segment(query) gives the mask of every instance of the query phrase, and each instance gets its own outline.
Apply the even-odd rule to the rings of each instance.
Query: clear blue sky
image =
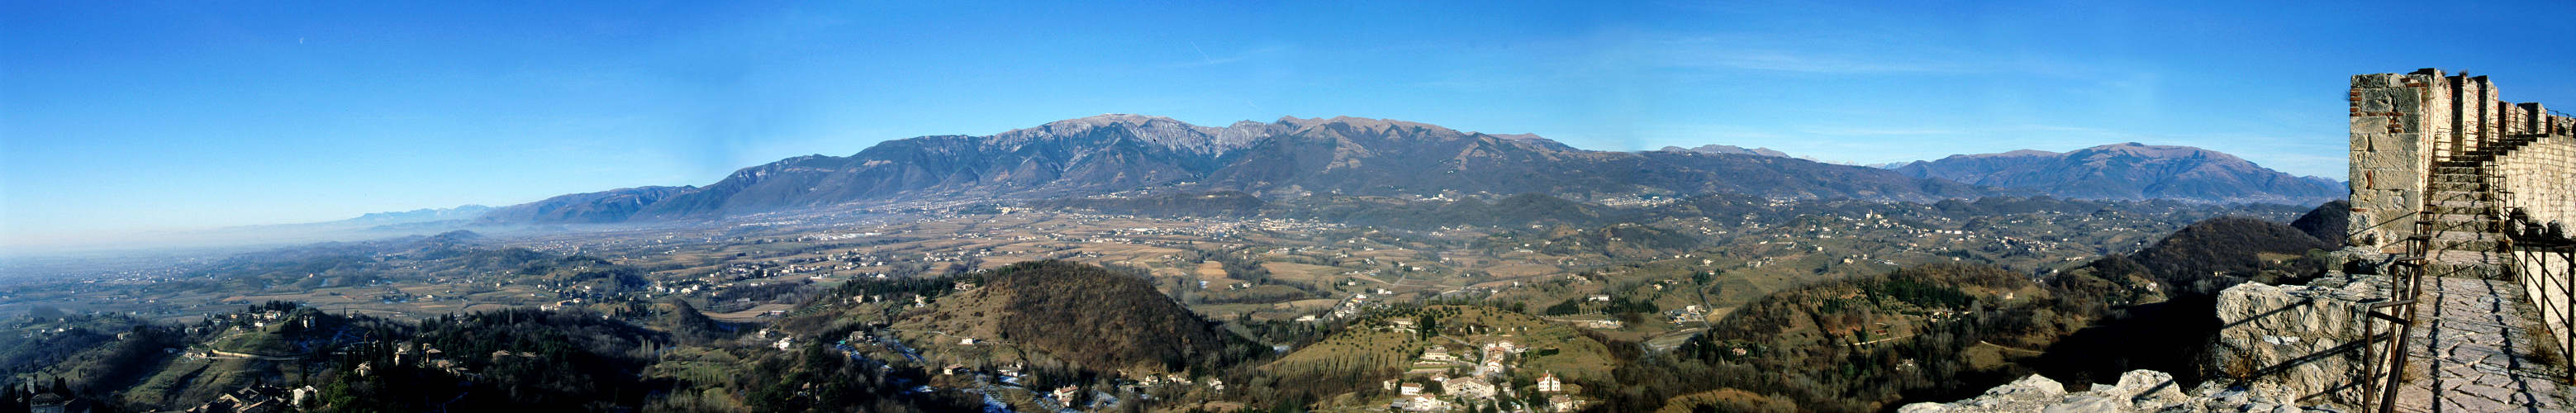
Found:
[[[2437,67],[2496,76],[2507,100],[2576,105],[2576,3],[2188,4],[1893,2],[1899,4],[1593,4],[1206,2],[1103,6],[1058,2],[931,8],[897,4],[812,5],[805,2],[437,2],[421,5],[185,1],[153,4],[0,1],[0,244],[27,244],[135,230],[331,220],[377,211],[530,201],[557,194],[633,186],[706,184],[737,168],[802,154],[848,155],[882,140],[933,134],[984,134],[1099,113],[1158,114],[1200,124],[1342,115],[1413,120],[1491,133],[1536,133],[1591,150],[1634,150],[1713,143],[1768,147],[1829,160],[1875,163],[2027,148],[2058,150],[2129,141],[2209,147],[2297,174],[2342,177],[2346,76]]]

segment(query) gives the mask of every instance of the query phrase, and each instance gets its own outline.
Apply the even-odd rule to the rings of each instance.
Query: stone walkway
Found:
[[[2525,326],[2537,324],[2522,287],[2507,278],[2495,249],[2500,246],[2496,211],[2489,204],[2499,195],[2488,181],[2486,169],[2497,154],[2511,151],[2520,144],[2466,153],[2436,164],[2427,186],[2428,198],[2424,210],[2432,215],[2421,230],[2428,231],[2429,265],[2416,308],[2418,324],[2408,339],[2406,377],[2396,401],[2396,410],[2410,412],[2570,412],[2569,389],[2558,381],[2564,376],[2557,368],[2528,357],[2539,352]]]
[[[2570,412],[2569,389],[2555,378],[2564,376],[2555,369],[2530,358],[2534,338],[2524,331],[2532,313],[2520,287],[2512,281],[2461,277],[2426,277],[2418,315],[2425,324],[2417,326],[2410,337],[2408,383],[2401,388],[2396,410],[2404,412]]]

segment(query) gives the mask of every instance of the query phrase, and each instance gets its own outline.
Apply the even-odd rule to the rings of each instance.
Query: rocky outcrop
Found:
[[[2376,324],[2377,331],[2386,332],[2390,325],[2367,317],[2368,306],[2385,296],[2388,286],[2385,277],[2329,273],[2305,285],[2285,286],[2245,283],[2220,292],[2215,313],[2223,327],[2212,345],[2208,377],[2241,383],[2251,392],[2279,399],[2303,399],[2358,403],[2364,389],[2378,386],[2356,386],[2368,364],[2362,346],[2366,324]]]
[[[2042,376],[2034,375],[1991,389],[1981,396],[1950,403],[1914,403],[1899,408],[1900,413],[2141,412],[2277,412],[2340,411],[2332,406],[2301,407],[2281,399],[2214,385],[2206,385],[2188,394],[2182,392],[2169,374],[2150,370],[2135,370],[2124,374],[2116,384],[2094,385],[2084,391],[2070,392],[2060,383]]]
[[[2365,334],[2365,323],[2375,323],[2380,332],[2389,326],[2366,317],[2367,306],[2381,298],[2388,287],[2385,277],[2332,272],[2303,285],[2279,286],[2247,282],[2220,291],[2214,314],[2223,326],[2211,346],[2212,360],[2205,368],[2210,379],[2186,394],[2168,373],[2145,370],[2130,371],[2114,385],[2096,385],[2085,391],[2069,392],[2060,383],[2035,375],[1988,391],[1982,396],[1951,403],[1915,403],[1899,410],[1908,413],[1961,412],[2262,412],[2345,411],[2358,404],[2363,386],[2350,386],[2362,377],[2365,355],[2356,344]],[[2368,259],[2347,250],[2344,256]]]

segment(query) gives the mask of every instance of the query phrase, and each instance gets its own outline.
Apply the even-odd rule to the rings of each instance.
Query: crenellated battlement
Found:
[[[2571,129],[2576,129],[2576,119],[2549,111],[2541,103],[2513,103],[2499,100],[2496,86],[2487,76],[2447,75],[2438,69],[2424,69],[2404,74],[2392,73],[2353,75],[2348,100],[2350,127],[2350,172],[2352,211],[2351,245],[2376,248],[2385,253],[2400,253],[2405,235],[2413,235],[2427,197],[2440,188],[2434,185],[2439,162],[2472,161],[2466,157],[2487,152],[2499,160],[2564,159],[2566,155],[2540,151],[2481,152],[2523,138],[2545,146],[2566,144]],[[2516,198],[2531,197],[2532,201],[2553,200],[2557,203],[2522,202],[2547,215],[2533,216],[2564,222],[2569,206],[2565,204],[2567,191],[2539,191],[2534,189]]]
[[[2576,216],[2576,119],[2549,110],[2541,104],[2504,102],[2491,78],[2425,69],[2410,73],[2365,74],[2352,77],[2349,99],[2352,218],[2346,256],[2361,258],[2390,285],[2384,302],[2372,305],[2366,314],[2381,321],[2362,326],[2366,371],[2356,383],[2367,385],[2359,399],[2383,410],[2492,410],[2513,405],[2565,406],[2564,369],[2542,361],[2571,359],[2569,331],[2576,331],[2576,302],[2570,301],[2576,278],[2568,273],[2576,255],[2560,228]]]

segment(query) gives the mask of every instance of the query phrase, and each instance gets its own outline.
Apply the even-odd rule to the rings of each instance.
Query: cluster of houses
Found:
[[[1366,293],[1357,293],[1336,303],[1329,314],[1332,319],[1345,319],[1360,316],[1371,306],[1371,295]],[[1311,318],[1301,318],[1300,321],[1318,321]],[[1386,294],[1385,290],[1377,290],[1381,295]]]
[[[213,413],[217,412],[236,413],[276,412],[302,411],[314,406],[308,404],[319,400],[320,391],[311,385],[290,389],[267,385],[255,385],[240,388],[223,394],[205,404],[184,411],[190,413]],[[47,411],[46,409],[38,408],[33,411]]]
[[[994,390],[994,386],[1013,389],[1022,389],[1030,378],[1030,373],[1024,364],[1014,363],[988,368],[984,368],[952,363],[935,370],[939,376],[958,376],[971,379],[978,386],[984,386],[986,391]],[[1132,375],[1135,379],[1118,381],[1116,391],[1141,392],[1140,387],[1183,386],[1197,386],[1210,391],[1223,392],[1228,386],[1220,379],[1211,376],[1198,381],[1179,373],[1161,374],[1144,373]],[[852,331],[834,347],[854,358],[867,359],[856,346],[871,344],[893,351],[914,362],[925,362],[919,353],[891,335],[879,335],[868,330]],[[1074,402],[1085,389],[1080,385],[1064,385],[1050,390],[1042,388],[1025,389],[1039,398],[1040,403],[1050,408],[1079,409]],[[1111,389],[1104,388],[1093,392],[1089,408],[1094,410],[1117,405],[1118,399],[1110,396]],[[981,345],[998,343],[964,337],[959,345]],[[773,332],[765,329],[754,334],[764,340]],[[781,336],[780,343],[792,343],[791,338]],[[936,386],[925,384],[924,390]]]
[[[236,331],[244,327],[251,328],[264,328],[271,324],[286,319],[288,315],[286,311],[274,310],[264,310],[257,312],[242,312],[210,316],[214,319],[220,319],[230,322]],[[310,320],[305,320],[305,327],[310,327]]]
[[[1436,375],[1430,379],[1436,384],[1432,387],[1417,383],[1389,380],[1384,383],[1384,389],[1397,392],[1398,397],[1388,406],[1395,409],[1418,412],[1429,412],[1454,410],[1473,403],[1493,401],[1498,395],[1509,395],[1512,391],[1474,376],[1453,378]],[[1561,379],[1550,373],[1545,373],[1537,380],[1532,390],[1548,396],[1547,405],[1529,407],[1556,412],[1569,412],[1581,409],[1582,401],[1567,392]],[[1431,394],[1430,389],[1437,386],[1439,395]]]
[[[1708,313],[1707,308],[1697,305],[1687,305],[1681,309],[1669,310],[1664,312],[1673,324],[1681,324],[1687,322],[1697,322],[1708,321],[1707,317]]]
[[[394,363],[403,363],[408,359],[420,359],[423,366],[439,370],[462,377],[474,377],[474,373],[462,363],[447,358],[444,351],[425,344],[398,343],[393,357]],[[491,355],[494,360],[510,357],[540,357],[533,353],[512,353],[502,350]],[[366,375],[373,369],[363,362],[357,369],[359,374]]]
[[[977,376],[981,385],[993,385],[979,380],[989,378],[1000,386],[1016,389],[1025,384],[1028,377],[1024,364],[1014,363],[984,372],[962,364],[950,364],[938,370],[941,376]],[[1176,373],[1166,374],[1153,374],[1147,373],[1134,380],[1120,380],[1116,385],[1118,391],[1141,392],[1141,387],[1184,386],[1199,386],[1210,391],[1223,392],[1227,386],[1221,379],[1210,377],[1203,380],[1193,380],[1188,376]],[[1030,391],[1051,409],[1075,409],[1075,402],[1085,389],[1082,385],[1068,384],[1043,391]],[[1110,396],[1109,389],[1093,391],[1094,400],[1089,405],[1095,409],[1117,405],[1118,399]]]
[[[1678,198],[1654,196],[1642,196],[1630,198],[1612,198],[1595,200],[1595,202],[1607,206],[1623,208],[1645,208],[1661,206],[1677,202]]]
[[[1507,340],[1495,340],[1464,350],[1476,357],[1473,361],[1452,353],[1446,346],[1432,345],[1416,358],[1415,369],[1407,372],[1408,378],[1382,381],[1382,390],[1393,391],[1397,397],[1388,407],[1406,411],[1426,412],[1451,410],[1480,403],[1495,403],[1499,397],[1517,399],[1519,391],[1498,383],[1508,383],[1513,365],[1509,362],[1530,349]],[[1548,406],[1529,406],[1554,412],[1573,411],[1581,408],[1581,401],[1568,392],[1564,382],[1551,372],[1543,372],[1529,390],[1549,396]],[[1462,366],[1472,366],[1469,374],[1450,378],[1449,371]],[[1429,384],[1409,380],[1427,373]]]

